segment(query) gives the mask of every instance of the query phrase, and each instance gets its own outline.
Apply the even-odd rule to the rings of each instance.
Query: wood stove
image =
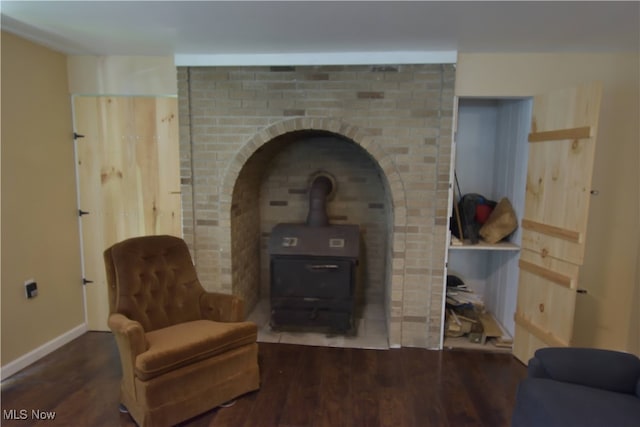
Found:
[[[334,332],[345,333],[354,332],[353,312],[354,314],[356,277],[360,248],[360,231],[358,225],[330,225],[326,212],[326,201],[328,196],[335,188],[335,181],[327,174],[319,174],[312,181],[309,193],[310,206],[306,224],[296,224],[284,223],[276,225],[273,229],[269,240],[271,309],[271,327],[278,329],[296,327],[308,328],[315,327],[327,328]]]

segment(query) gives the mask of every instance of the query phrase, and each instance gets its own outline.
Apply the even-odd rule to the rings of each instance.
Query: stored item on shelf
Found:
[[[517,218],[514,210],[508,198],[502,198],[493,210],[487,221],[479,230],[479,234],[487,243],[497,243],[515,231],[517,227]]]
[[[496,202],[490,200],[479,194],[471,193],[463,195],[458,205],[458,209],[455,213],[460,215],[460,221],[450,221],[450,228],[453,235],[463,240],[468,239],[472,245],[479,243],[479,230],[487,216],[487,214],[493,210],[494,206],[496,206]]]
[[[446,303],[448,307],[482,307],[483,303],[480,297],[473,292],[464,282],[462,279],[454,275],[447,275],[446,298]]]

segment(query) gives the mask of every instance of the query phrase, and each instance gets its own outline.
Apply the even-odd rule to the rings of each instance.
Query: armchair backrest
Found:
[[[204,291],[198,279],[187,245],[182,239],[172,236],[148,236],[131,238],[115,244],[104,252],[104,256],[109,294],[110,313],[120,313],[133,320],[140,322],[146,332],[201,318],[200,298]]]

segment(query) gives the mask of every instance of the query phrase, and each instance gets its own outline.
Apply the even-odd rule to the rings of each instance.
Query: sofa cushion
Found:
[[[217,355],[238,347],[254,343],[257,339],[257,326],[251,322],[224,323],[205,320],[197,320],[178,324],[149,332],[145,336],[149,349],[136,357],[135,364],[135,372],[137,377],[143,380],[147,380],[182,367]]]
[[[619,427],[632,426],[637,426],[640,419],[640,399],[634,394],[613,392],[581,385],[561,382],[548,379],[528,378],[521,382],[518,388],[512,426],[517,427],[529,426],[562,427],[588,427],[615,426]]]

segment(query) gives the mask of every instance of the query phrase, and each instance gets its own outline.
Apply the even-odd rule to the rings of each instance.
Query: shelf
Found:
[[[476,244],[472,244],[466,240],[463,244],[460,244],[458,239],[457,243],[452,242],[449,247],[450,250],[472,250],[495,251],[519,251],[520,247],[514,243],[508,242],[500,242],[493,244],[488,243],[480,241],[480,242]]]

